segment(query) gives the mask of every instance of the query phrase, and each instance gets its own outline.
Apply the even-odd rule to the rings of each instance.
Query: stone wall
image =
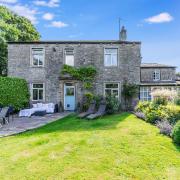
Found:
[[[171,67],[165,68],[155,68],[157,67],[151,68],[143,68],[145,67],[141,68],[141,82],[153,82],[153,72],[156,70],[160,70],[160,81],[173,81],[171,82],[175,81],[176,77],[176,72],[175,68],[169,68]]]
[[[64,62],[64,49],[68,47],[74,48],[75,66],[79,67],[80,66],[92,65],[96,67],[98,73],[96,78],[94,82],[94,93],[101,95],[105,94],[104,93],[104,83],[109,82],[116,82],[120,83],[120,93],[124,79],[137,84],[140,84],[140,68],[141,60],[140,43],[114,43],[95,43],[73,43],[68,44],[62,43],[58,43],[50,44],[46,43],[30,44],[26,43],[22,44],[8,44],[8,76],[18,77],[26,79],[29,84],[34,83],[45,83],[45,102],[49,102],[58,103],[63,100],[63,84],[65,81],[59,81],[60,74],[60,70]],[[45,67],[31,67],[30,63],[31,51],[31,47],[43,47],[45,50]],[[104,67],[104,48],[112,48],[118,48],[118,67]],[[81,90],[81,83],[75,82],[78,87],[76,91],[77,98],[77,102],[81,100],[83,92]],[[120,98],[121,101],[121,95]]]

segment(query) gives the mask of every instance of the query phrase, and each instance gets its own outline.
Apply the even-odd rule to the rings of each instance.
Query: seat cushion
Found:
[[[42,116],[46,115],[46,111],[36,111],[36,112],[32,114],[35,116]]]
[[[43,107],[43,104],[41,103],[37,103],[37,108],[39,108]]]

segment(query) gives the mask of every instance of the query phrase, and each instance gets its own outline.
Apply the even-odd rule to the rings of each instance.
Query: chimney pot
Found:
[[[127,39],[127,31],[123,25],[122,28],[120,32],[120,41],[126,41]]]

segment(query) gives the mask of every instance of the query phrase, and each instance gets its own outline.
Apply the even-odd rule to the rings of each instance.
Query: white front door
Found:
[[[75,86],[69,85],[68,83],[64,85],[64,108],[65,110],[69,110],[71,111],[75,110]]]

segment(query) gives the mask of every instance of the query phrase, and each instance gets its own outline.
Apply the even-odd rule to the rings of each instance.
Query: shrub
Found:
[[[167,98],[163,97],[156,97],[153,101],[155,104],[160,105],[167,105],[168,103],[168,102]]]
[[[158,119],[159,121],[158,109],[158,105],[151,102],[139,102],[139,104],[137,105],[135,109],[139,111],[139,112],[143,112],[145,116],[145,120],[150,123],[155,123]]]
[[[84,99],[83,102],[82,110],[85,111],[89,108],[91,102],[94,98],[94,95],[92,93],[88,92],[86,94],[85,92],[83,99]]]
[[[179,120],[174,127],[172,133],[172,137],[174,142],[180,145],[180,120]]]
[[[140,101],[136,107],[135,109],[136,111],[144,113],[146,118],[145,119],[147,122],[154,123],[158,120],[167,120],[171,123],[169,124],[175,124],[178,119],[180,119],[180,106],[175,105],[171,104],[166,105],[160,105],[156,103],[152,102],[142,102]]]
[[[160,129],[160,133],[165,135],[170,136],[173,128],[171,124],[166,120],[161,120],[163,121],[157,121],[156,126]]]
[[[175,102],[175,104],[180,106],[180,97],[179,97],[177,98],[176,98],[174,102]]]
[[[114,96],[107,96],[106,98],[106,102],[107,106],[106,104],[106,110],[108,114],[112,114],[118,112],[119,110],[120,105],[118,99]]]
[[[0,104],[4,106],[10,106],[10,105],[14,107],[16,111],[27,106],[29,102],[29,97],[30,97],[28,88],[27,83],[25,80],[17,78],[4,77],[0,77]]]
[[[160,119],[156,110],[151,110],[150,112],[146,113],[145,114],[145,118],[146,116],[145,120],[150,123],[154,124],[157,120],[161,120]]]
[[[146,108],[149,107],[150,103],[149,101],[138,101],[140,102],[136,105],[135,110],[136,111],[141,112],[145,112]]]
[[[163,105],[166,105],[168,101],[174,101],[174,100],[177,96],[177,91],[173,90],[163,89],[155,89],[157,90],[153,90],[151,93],[151,94],[153,97],[156,102],[156,98],[158,103],[166,103]]]
[[[96,95],[95,94],[94,99],[96,103],[96,109],[98,109],[100,104],[100,102],[105,98],[101,95]]]
[[[175,124],[180,118],[180,106],[175,105],[171,104],[168,104],[164,110],[168,114],[168,118],[167,119],[170,123]]]

